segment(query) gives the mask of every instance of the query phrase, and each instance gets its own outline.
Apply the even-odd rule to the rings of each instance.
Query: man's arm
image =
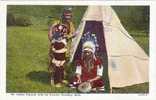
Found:
[[[76,74],[77,79],[78,78],[77,82],[80,83],[81,83],[81,75],[80,74]]]
[[[67,34],[67,38],[70,39],[74,38],[76,36],[75,32],[75,28],[73,23],[71,21],[70,23],[70,32],[68,36]]]
[[[77,66],[76,69],[76,73],[75,71],[76,75],[77,79],[78,77],[78,83],[81,83],[81,75],[82,71],[81,66]]]
[[[97,75],[97,76],[87,81],[92,82],[101,78],[101,76]]]
[[[101,65],[100,64],[97,68],[97,76],[87,81],[92,82],[101,78],[103,74],[103,66]]]

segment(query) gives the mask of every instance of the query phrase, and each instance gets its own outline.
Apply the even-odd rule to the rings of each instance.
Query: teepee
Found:
[[[124,28],[121,23],[117,15],[113,9],[109,6],[89,6],[86,11],[84,15],[76,32],[78,35],[73,39],[71,52],[71,56],[70,60],[71,62],[76,60],[80,58],[81,54],[82,46],[81,39],[82,35],[89,31],[96,33],[97,40],[99,44],[99,49],[96,53],[102,58],[104,66],[108,68],[108,73],[110,88],[115,87],[123,87],[141,83],[148,82],[149,82],[149,71],[148,66],[149,62],[149,58],[142,49],[128,33]]]

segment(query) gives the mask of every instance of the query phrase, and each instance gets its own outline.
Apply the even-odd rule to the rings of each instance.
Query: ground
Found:
[[[48,44],[49,42],[47,36],[47,29],[45,26],[41,26],[37,28],[37,29],[32,26],[28,27],[19,27],[15,26],[17,27],[8,27],[7,44],[7,92],[56,92],[60,92],[58,93],[67,92],[76,92],[76,90],[70,89],[68,87],[64,87],[60,89],[51,86],[48,79],[48,69],[47,71],[48,63]],[[114,89],[114,92],[148,92],[148,83],[140,85],[137,85],[130,87],[119,89]],[[147,45],[147,37],[145,36],[135,36],[136,40],[140,43],[141,46],[146,48],[148,48],[144,46]]]

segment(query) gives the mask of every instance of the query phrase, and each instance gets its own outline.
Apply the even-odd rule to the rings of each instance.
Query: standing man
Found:
[[[66,35],[66,36],[68,40],[68,44],[67,42],[68,46],[68,52],[71,46],[71,38],[75,35],[73,33],[75,32],[74,23],[73,25],[72,18],[72,8],[67,8],[65,9],[64,9],[60,20],[55,20],[49,30],[48,37],[51,42],[52,38],[52,35],[53,27],[58,24],[62,24],[66,25],[66,26],[68,30],[67,34]],[[69,52],[67,54],[69,57]]]
[[[51,78],[51,84],[53,84],[53,80],[55,84],[55,79],[57,77],[53,77],[53,76],[57,76],[59,75],[55,75],[56,74],[60,73],[60,70],[57,70],[59,71],[57,72],[53,69],[55,69],[58,67],[54,68],[54,66],[56,66],[58,62],[56,64],[55,62],[57,61],[54,61],[54,58],[59,57],[58,55],[54,55],[54,52],[57,52],[55,51],[53,51],[53,47],[56,47],[60,49],[60,45],[59,48],[57,44],[57,46],[55,46],[51,43],[53,43],[53,40],[55,40],[55,36],[56,37],[59,35],[53,33],[59,33],[57,32],[58,30],[60,34],[62,31],[63,33],[63,39],[64,37],[67,41],[66,40],[67,44],[67,46],[65,42],[65,47],[61,48],[64,49],[62,48],[67,48],[67,51],[63,53],[66,53],[64,54],[66,55],[62,58],[62,57],[58,59],[63,59],[64,59],[65,56],[65,58],[66,60],[66,58],[70,56],[69,51],[70,51],[71,41],[72,41],[71,39],[73,36],[73,32],[75,31],[74,26],[72,22],[72,12],[70,8],[66,9],[64,9],[61,19],[62,20],[58,20],[54,21],[54,22],[50,28],[49,30],[48,37],[50,42],[49,55],[49,68],[48,68],[51,74],[55,73],[54,74]],[[62,74],[60,74],[61,75],[59,81],[60,79],[62,80],[56,83],[64,82],[63,79],[64,75],[65,72],[63,72],[62,71],[64,71],[64,67],[63,70],[62,69],[61,72]],[[59,28],[61,27],[59,26],[63,26],[66,27],[60,30]],[[61,66],[63,66],[66,61],[64,62],[63,62]],[[58,87],[60,87],[60,83],[59,85],[55,85]],[[57,80],[59,79],[56,79],[56,81]],[[65,29],[65,33],[64,31]],[[62,43],[64,43],[63,41]],[[65,84],[66,82],[65,80]],[[58,26],[60,27],[57,27]],[[57,57],[54,57],[55,56]]]

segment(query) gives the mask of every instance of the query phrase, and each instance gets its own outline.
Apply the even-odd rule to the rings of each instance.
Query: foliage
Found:
[[[16,17],[16,18],[15,22],[17,26],[28,26],[32,25],[32,23],[30,17],[26,16],[20,16]]]
[[[10,26],[15,25],[15,17],[13,13],[8,13],[7,16],[7,25]]]
[[[21,15],[19,16],[14,16],[16,15],[10,12],[7,14],[7,25],[10,26],[27,26],[32,25],[32,21],[31,21],[30,17]]]
[[[129,30],[127,31],[134,30],[143,30],[148,33],[149,31],[149,6],[113,6],[114,9],[118,15],[125,28]]]

